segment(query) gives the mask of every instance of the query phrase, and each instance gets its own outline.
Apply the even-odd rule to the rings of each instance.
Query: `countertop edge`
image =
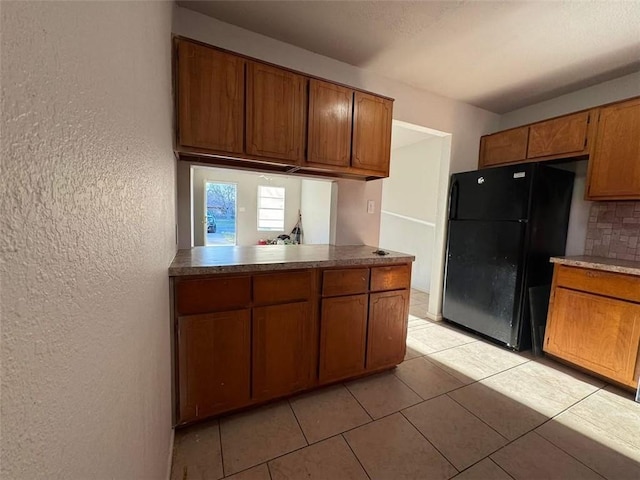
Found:
[[[388,265],[405,263],[415,261],[415,256],[411,255],[401,256],[345,259],[335,259],[304,261],[240,264],[236,265],[173,267],[169,267],[168,272],[169,277],[209,275],[228,273],[242,273],[291,270],[307,268],[319,268],[346,267],[366,265]]]
[[[551,257],[550,260],[551,263],[603,271],[626,274],[636,276],[640,276],[640,264],[638,267],[615,263],[616,259],[609,259],[603,258],[601,262],[596,258],[591,259],[564,257]],[[629,261],[620,261],[624,263]],[[604,263],[608,261],[612,263]]]

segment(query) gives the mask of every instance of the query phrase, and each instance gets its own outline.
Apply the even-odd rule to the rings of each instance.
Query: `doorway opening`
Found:
[[[441,261],[446,220],[443,213],[446,208],[450,154],[451,134],[404,122],[393,120],[392,131],[390,177],[383,179],[379,247],[413,254],[415,258],[412,269],[412,313],[419,317],[437,317],[439,298],[441,294]]]
[[[236,208],[237,206],[237,185],[232,183],[205,181],[205,217],[203,220],[203,224],[205,236],[205,246],[212,246],[237,245],[237,239]]]

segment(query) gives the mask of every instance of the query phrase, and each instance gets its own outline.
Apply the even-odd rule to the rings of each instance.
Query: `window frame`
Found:
[[[256,219],[257,231],[262,232],[285,232],[286,208],[286,188],[282,186],[266,185],[258,185],[257,194],[257,212]],[[282,208],[261,207],[261,199],[265,198],[280,199],[280,197],[273,197],[262,195],[261,193],[264,188],[270,188],[282,190]],[[282,223],[281,228],[275,228],[261,227],[260,222],[263,220],[274,221],[274,220],[261,218],[261,210],[282,211]]]

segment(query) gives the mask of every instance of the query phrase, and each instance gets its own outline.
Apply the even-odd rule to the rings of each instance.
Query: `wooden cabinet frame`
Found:
[[[405,354],[408,318],[411,263],[370,265],[178,277],[171,277],[173,397],[175,425],[181,425],[291,395],[300,391],[393,368],[403,360]],[[326,354],[339,356],[342,333],[336,330],[327,333],[326,328],[339,327],[341,321],[355,321],[355,325],[344,331],[354,338],[360,338],[358,349],[362,356],[361,363],[351,354],[346,356],[348,365],[344,368],[339,357],[327,358]],[[352,298],[359,307],[342,309],[355,318],[332,318],[330,322],[321,323],[324,300],[336,305],[347,304]],[[224,351],[237,353],[238,365],[228,365],[237,375],[226,377],[226,371],[217,367],[222,362],[215,354]],[[392,307],[394,319],[370,318],[371,304],[381,302],[387,302],[387,310]],[[198,384],[199,377],[222,383],[203,387]],[[207,404],[202,406],[192,397],[204,394]],[[217,345],[216,351],[207,352],[206,344],[209,340]],[[231,323],[234,317],[244,322],[241,326]],[[191,339],[195,342],[196,353],[189,349]],[[375,346],[368,345],[371,335],[375,335]],[[198,366],[197,371],[189,370],[189,362]],[[387,337],[394,340],[388,345],[384,344]],[[328,342],[333,342],[333,350],[327,348]],[[230,336],[224,341],[226,328]]]
[[[555,265],[554,274],[543,350],[558,359],[625,387],[636,390],[640,374],[640,277],[562,265]]]
[[[174,150],[180,160],[211,164],[225,168],[247,169],[268,172],[366,180],[384,178],[389,175],[390,141],[393,99],[304,73],[265,62],[186,38],[174,36],[173,86],[175,103],[175,136]],[[193,135],[179,130],[185,118],[190,118],[183,101],[189,96],[180,91],[180,79],[186,75],[181,67],[180,52],[183,44],[190,44],[242,62],[244,69],[244,110],[241,151],[236,140],[238,135],[229,134],[209,135],[213,138],[220,137],[229,141],[210,142],[205,145],[194,145]],[[289,140],[295,139],[295,145],[288,147],[288,142],[282,141],[261,142],[259,138],[251,141],[259,126],[252,121],[253,110],[251,98],[252,70],[261,69],[281,72],[283,76],[302,79],[304,83],[303,91],[296,95],[295,105],[288,105],[289,109],[295,111],[294,116],[304,116],[290,122],[296,131],[291,132]],[[341,160],[335,161],[320,157],[325,153],[319,152],[312,142],[318,142],[318,132],[310,131],[319,123],[311,120],[316,104],[309,98],[319,83],[331,87],[339,91],[352,93],[349,108],[351,117],[347,123],[350,129],[349,133],[342,132],[339,142],[349,142],[348,149],[344,144],[334,150]],[[360,126],[366,145],[358,145],[357,139],[358,123],[354,95],[370,99],[384,106],[385,115],[376,115],[376,127],[372,129],[369,121]],[[375,146],[371,145],[371,132],[383,131],[382,138],[375,138]],[[376,156],[371,162],[360,153],[365,147],[368,155]],[[227,150],[216,148],[216,145],[229,145]],[[196,118],[204,117],[194,112],[192,116]],[[353,160],[354,151],[358,161]],[[183,142],[182,137],[191,139]],[[333,128],[326,131],[332,134]],[[347,150],[349,158],[345,161]],[[221,122],[210,122],[215,125]]]

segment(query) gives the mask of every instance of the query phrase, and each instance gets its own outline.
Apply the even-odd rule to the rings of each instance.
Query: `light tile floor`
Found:
[[[406,359],[396,370],[320,390],[185,429],[176,432],[172,474],[172,480],[232,478],[236,480],[445,479],[469,480],[506,479],[640,479],[640,405],[632,401],[632,395],[550,360],[503,349],[445,323],[426,319],[428,294],[412,290]]]

